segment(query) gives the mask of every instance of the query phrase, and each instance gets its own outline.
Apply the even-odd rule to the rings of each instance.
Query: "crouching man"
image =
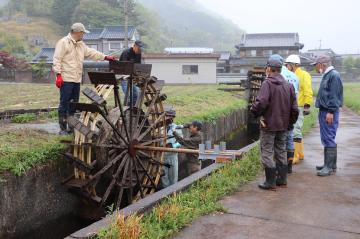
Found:
[[[166,152],[164,154],[165,161],[164,159],[164,175],[161,177],[162,187],[165,188],[177,182],[178,180],[178,153],[174,153]],[[167,137],[166,146],[170,148],[180,148],[181,146],[177,141],[173,135],[173,131],[175,131],[181,138],[182,134],[181,127],[180,127],[174,123],[174,119],[176,116],[176,111],[172,109],[168,109],[167,111],[166,109],[166,116],[167,120],[169,123],[167,127]]]
[[[181,137],[176,131],[173,131],[173,134],[176,140],[181,144],[183,148],[194,149],[198,149],[200,144],[202,143],[202,137],[200,133],[200,132],[202,128],[202,123],[198,121],[193,121],[188,127],[190,135],[189,137],[185,138]],[[190,175],[196,172],[201,170],[201,162],[198,158],[198,154],[187,154],[187,175]]]
[[[106,56],[102,53],[94,49],[88,47],[82,40],[85,33],[89,33],[81,23],[74,23],[71,27],[71,32],[66,36],[59,40],[56,46],[53,61],[53,70],[56,75],[56,85],[60,90],[60,102],[58,112],[60,130],[59,134],[68,134],[69,132],[66,119],[68,115],[72,115],[76,112],[70,110],[69,102],[79,102],[80,87],[83,71],[83,62],[85,58],[97,61],[102,60],[112,61],[116,59],[112,56]]]
[[[288,173],[286,144],[288,131],[289,127],[296,122],[299,113],[297,103],[294,87],[284,79],[284,77],[280,74],[283,63],[283,58],[279,55],[272,55],[268,60],[266,70],[267,77],[263,83],[258,94],[255,102],[252,106],[250,110],[256,117],[261,117],[260,121],[261,125],[260,136],[261,156],[261,160],[265,170],[266,182],[259,184],[259,188],[266,190],[276,190],[276,186],[287,186],[287,173]]]

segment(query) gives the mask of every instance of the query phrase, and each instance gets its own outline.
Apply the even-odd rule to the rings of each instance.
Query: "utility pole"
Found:
[[[123,0],[124,2],[123,1],[124,7],[123,5],[124,13],[124,18],[125,22],[124,23],[125,39],[125,47],[126,45],[125,49],[126,49],[130,46],[128,46],[128,14],[127,7],[128,9],[128,4],[127,0]]]

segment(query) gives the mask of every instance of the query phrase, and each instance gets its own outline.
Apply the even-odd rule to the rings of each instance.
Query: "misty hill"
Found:
[[[178,0],[174,1],[152,0],[139,0],[139,2],[147,8],[155,12],[159,17],[163,27],[165,27],[167,33],[171,39],[174,46],[197,46],[212,47],[218,50],[233,50],[235,45],[239,40],[244,31],[230,21],[214,14],[207,12],[207,10],[195,0]]]
[[[20,0],[14,1],[0,0],[0,4],[4,4],[0,9],[0,17],[4,15],[8,19],[0,23],[0,49],[19,55],[31,56],[39,50],[29,45],[29,32],[48,40],[50,47],[54,45],[54,39],[60,39],[68,30],[72,22],[81,22],[90,27],[102,27],[106,25],[122,25],[124,21],[123,6],[122,1],[112,0]],[[128,0],[128,5],[129,24],[135,26],[139,31],[143,40],[148,46],[148,51],[155,51],[162,52],[165,47],[173,46],[192,47],[211,47],[217,50],[233,50],[241,37],[242,30],[230,21],[208,11],[195,0],[179,0],[173,1],[151,0]],[[20,23],[25,20],[30,19],[30,24]]]

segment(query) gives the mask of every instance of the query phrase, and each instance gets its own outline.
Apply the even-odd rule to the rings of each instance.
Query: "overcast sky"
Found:
[[[231,20],[238,25],[248,33],[279,32],[298,32],[300,36],[300,41],[305,44],[305,49],[319,48],[321,38],[322,43],[322,48],[332,48],[338,53],[360,53],[360,0],[254,0],[197,0],[211,10]]]

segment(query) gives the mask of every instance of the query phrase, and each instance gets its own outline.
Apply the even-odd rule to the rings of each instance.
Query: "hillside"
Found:
[[[54,46],[56,40],[65,34],[71,22],[78,21],[83,22],[86,26],[99,27],[123,23],[122,5],[116,0],[70,0],[66,1],[58,0],[25,0],[9,1],[7,5],[5,0],[0,0],[0,5],[5,4],[0,11],[0,16],[10,17],[11,21],[0,21],[0,50],[5,50],[17,55],[31,56],[37,52],[38,48],[31,46],[31,38],[38,36],[45,38],[50,46]],[[143,40],[148,46],[148,51],[156,51],[161,52],[166,47],[172,46],[193,47],[197,46],[214,48],[218,50],[232,50],[244,31],[230,21],[214,14],[206,12],[205,8],[193,0],[162,1],[158,0],[129,0],[129,24],[136,26],[139,30]],[[16,16],[24,17],[31,20],[28,24],[19,23]]]
[[[173,1],[151,0],[139,0],[139,2],[149,9],[157,13],[163,28],[167,29],[167,33],[172,40],[174,46],[199,46],[212,47],[218,50],[234,50],[234,45],[237,44],[241,36],[245,32],[236,25],[230,21],[214,14],[208,13],[205,8],[194,0],[179,0]]]

